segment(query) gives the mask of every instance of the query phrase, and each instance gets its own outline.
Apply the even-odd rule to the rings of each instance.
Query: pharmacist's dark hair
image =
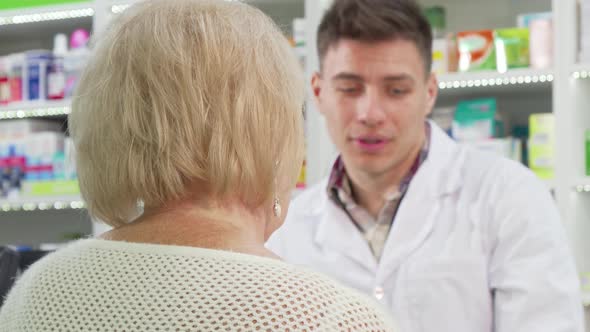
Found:
[[[416,1],[412,0],[335,0],[325,14],[319,26],[317,34],[317,48],[321,67],[329,48],[335,46],[341,39],[349,39],[364,42],[377,42],[402,39],[415,43],[423,59],[427,75],[431,72],[432,56],[432,32],[431,27]]]

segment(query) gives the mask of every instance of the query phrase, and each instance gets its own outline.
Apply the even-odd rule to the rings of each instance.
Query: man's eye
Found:
[[[354,87],[341,87],[343,88],[338,88],[338,91],[349,94],[352,93],[356,93],[360,91],[360,88]]]
[[[407,93],[407,91],[406,89],[402,89],[394,88],[396,89],[391,89],[389,90],[389,94],[395,96],[399,96],[403,95]]]

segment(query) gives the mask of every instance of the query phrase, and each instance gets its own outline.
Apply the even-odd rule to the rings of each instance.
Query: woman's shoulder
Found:
[[[381,305],[357,291],[341,284],[325,275],[304,267],[294,265],[275,259],[234,252],[190,247],[122,243],[110,241],[95,241],[90,243],[92,247],[112,250],[119,249],[127,254],[154,255],[175,261],[174,266],[187,276],[198,278],[203,283],[211,285],[218,284],[228,291],[224,296],[230,294],[237,299],[241,297],[243,301],[260,301],[259,305],[263,308],[267,305],[275,314],[283,311],[285,317],[292,315],[313,321],[325,327],[329,326],[329,330],[343,330],[363,331],[368,330],[393,331],[392,315],[382,309]],[[371,328],[366,328],[365,323]]]
[[[105,316],[114,315],[129,303],[135,301],[138,309],[147,299],[154,305],[164,308],[180,308],[186,312],[200,312],[214,306],[224,317],[240,319],[244,317],[252,317],[248,324],[267,324],[283,329],[288,326],[296,330],[313,330],[393,331],[393,325],[388,314],[368,298],[319,273],[274,259],[232,252],[188,247],[132,243],[89,239],[73,243],[47,256],[30,268],[17,283],[15,293],[10,295],[7,304],[9,308],[4,318],[38,307],[37,302],[86,303],[88,310],[105,310],[93,301],[108,299],[108,311]],[[69,314],[80,308],[64,308]],[[138,296],[129,298],[130,293]]]

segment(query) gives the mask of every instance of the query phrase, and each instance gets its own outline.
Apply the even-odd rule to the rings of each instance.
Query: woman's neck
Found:
[[[165,208],[149,209],[140,217],[130,224],[115,229],[101,235],[103,239],[120,241],[197,247],[237,252],[262,256],[276,257],[265,248],[266,236],[268,223],[264,214],[250,211],[236,204],[203,208],[195,204],[184,202],[166,206]]]

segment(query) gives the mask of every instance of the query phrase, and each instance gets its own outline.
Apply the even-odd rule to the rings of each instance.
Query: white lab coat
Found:
[[[404,332],[582,332],[584,322],[577,275],[557,209],[548,190],[531,172],[519,164],[456,144],[440,129],[433,124],[429,156],[417,172],[399,208],[379,263],[375,259],[367,243],[344,212],[327,197],[326,180],[302,194],[292,204],[286,222],[270,239],[267,246],[288,262],[306,266],[331,276],[350,286],[374,296],[390,309]]]

